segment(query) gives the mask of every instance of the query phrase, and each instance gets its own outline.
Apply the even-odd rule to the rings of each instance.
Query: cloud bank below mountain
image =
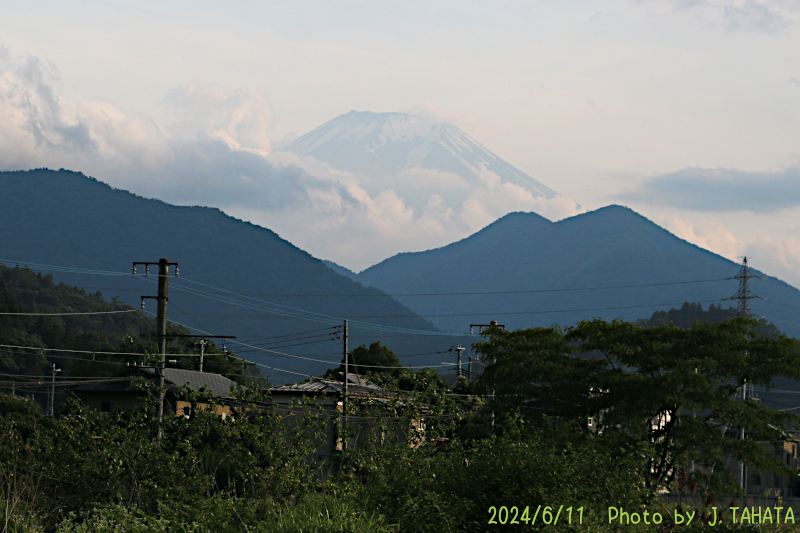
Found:
[[[511,211],[533,211],[555,220],[580,212],[578,205],[565,197],[543,198],[488,171],[481,174],[477,184],[466,186],[456,174],[418,168],[406,169],[395,178],[355,176],[314,160],[274,151],[269,133],[274,117],[266,92],[252,88],[230,90],[215,86],[188,86],[170,90],[164,99],[171,118],[165,125],[146,115],[127,112],[106,101],[70,101],[60,95],[57,68],[34,57],[18,60],[0,46],[0,168],[7,170],[46,167],[76,169],[122,189],[177,204],[215,206],[233,215],[267,227],[314,254],[359,270],[394,253],[443,245],[468,235]]]

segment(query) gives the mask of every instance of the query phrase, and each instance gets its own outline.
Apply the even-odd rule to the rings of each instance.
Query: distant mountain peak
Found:
[[[489,226],[514,224],[515,225],[550,225],[554,223],[546,218],[534,212],[526,212],[516,211],[507,214],[494,222]]]
[[[286,145],[283,149],[302,157],[309,156],[329,164],[336,168],[353,174],[377,178],[387,177],[415,168],[453,173],[473,185],[478,184],[486,172],[496,174],[502,181],[521,186],[537,197],[553,198],[556,192],[500,158],[456,126],[427,117],[403,113],[377,113],[366,111],[351,111],[329,121]]]

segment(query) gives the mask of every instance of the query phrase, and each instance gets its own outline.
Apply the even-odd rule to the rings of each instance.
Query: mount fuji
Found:
[[[372,195],[391,187],[409,205],[422,208],[432,195],[438,195],[443,206],[459,209],[478,186],[514,186],[519,194],[545,200],[554,198],[559,195],[553,190],[502,159],[456,126],[426,117],[401,113],[382,113],[351,111],[324,124],[284,146],[283,150],[301,157],[310,157],[361,178],[358,183]]]

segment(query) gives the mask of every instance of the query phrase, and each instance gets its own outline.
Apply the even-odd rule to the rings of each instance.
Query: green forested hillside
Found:
[[[141,268],[136,276],[129,276],[133,261],[157,261],[162,257],[179,264],[180,276],[169,281],[169,319],[219,335],[236,335],[237,341],[259,347],[250,349],[247,358],[275,368],[275,378],[289,383],[300,375],[318,375],[326,370],[340,351],[341,341],[292,346],[287,355],[260,349],[263,339],[284,338],[321,327],[338,328],[348,318],[350,346],[367,345],[379,340],[390,344],[404,363],[439,365],[440,359],[434,355],[405,360],[403,355],[436,352],[468,339],[441,336],[433,326],[379,290],[367,288],[331,270],[325,264],[268,229],[231,217],[217,209],[197,206],[176,206],[119,190],[77,172],[38,170],[0,173],[0,227],[14,230],[0,232],[0,264],[54,265],[54,279],[110,296],[119,295],[123,302],[138,308],[140,295],[155,295],[154,277],[145,277]],[[468,320],[455,331],[466,332]],[[409,330],[425,335],[409,335]],[[150,300],[148,310],[155,310]]]
[[[684,329],[698,322],[706,322],[715,323],[730,319],[738,315],[738,311],[732,307],[715,306],[713,303],[704,311],[702,304],[685,302],[681,308],[674,308],[667,311],[657,311],[648,319],[638,319],[635,324],[644,327],[657,327],[669,323]],[[777,327],[763,319],[759,319],[759,326],[754,330],[762,337],[776,338],[780,333]]]
[[[0,265],[0,314],[0,343],[0,369],[3,373],[35,375],[42,374],[48,363],[47,358],[30,350],[24,350],[13,346],[89,351],[114,351],[126,336],[136,337],[151,330],[154,326],[154,321],[143,316],[132,308],[116,300],[109,302],[105,300],[100,292],[89,294],[84,290],[64,284],[54,284],[52,276],[34,272],[26,268],[8,268]],[[62,359],[62,365],[72,367],[72,359]]]
[[[126,363],[141,362],[149,355],[158,351],[153,336],[155,321],[115,298],[108,302],[99,291],[92,293],[63,283],[55,284],[52,276],[34,272],[30,269],[18,267],[10,268],[0,265],[0,371],[9,378],[46,375],[52,362],[62,369],[61,377],[115,376],[127,374],[128,370]],[[245,382],[240,361],[230,353],[225,354],[212,343],[206,348],[205,371],[224,374],[239,382]],[[168,353],[195,354],[194,338],[173,338],[168,344]],[[171,366],[193,370],[197,370],[198,360],[193,358],[184,358]],[[189,334],[184,328],[170,326],[170,333]],[[246,375],[257,378],[261,373],[249,366]],[[98,352],[123,352],[127,354],[104,354]]]

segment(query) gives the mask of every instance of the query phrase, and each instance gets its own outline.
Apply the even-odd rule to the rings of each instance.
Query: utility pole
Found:
[[[344,380],[344,390],[342,408],[343,406],[342,431],[342,452],[344,456],[346,448],[346,443],[347,417],[348,392],[349,372],[348,338],[348,321],[345,319],[343,329],[343,346],[345,367]]]
[[[196,346],[200,346],[199,372],[203,373],[204,353],[204,348],[208,345],[207,338],[217,338],[222,339],[223,356],[226,354],[225,347],[225,339],[232,338],[237,338],[236,336],[224,335],[212,335],[204,334],[200,335],[188,334],[170,334],[166,336],[169,337],[197,338],[201,339],[193,344]]]
[[[169,265],[175,265],[176,269],[175,275],[178,276],[178,264],[169,262],[166,258],[161,258],[158,263],[159,269],[158,293],[157,300],[157,334],[160,358],[158,369],[158,401],[156,418],[153,423],[152,431],[154,439],[159,446],[162,434],[161,423],[163,417],[164,403],[164,373],[166,362],[166,338],[168,287]],[[145,264],[146,276],[149,272],[149,266],[156,263],[148,262],[133,262],[133,274],[136,275],[136,264]]]
[[[195,343],[196,347],[198,344],[200,348],[200,353],[199,372],[203,373],[203,367],[204,349],[208,343],[204,338]]]
[[[467,377],[468,381],[471,381],[472,377],[472,356],[469,356],[468,359],[468,368]]]
[[[61,369],[57,369],[55,362],[52,365],[52,382],[50,395],[48,403],[48,416],[53,417],[54,415],[54,405],[55,383],[55,379],[56,373],[61,372]]]
[[[459,344],[456,348],[457,354],[457,377],[463,376],[462,375],[462,352],[466,349]]]
[[[505,325],[497,324],[499,323],[493,320],[488,324],[470,324],[470,335],[473,335],[473,327],[478,327],[479,334],[483,333],[484,328],[501,328],[505,331]],[[491,410],[489,422],[490,427],[494,427],[495,419],[495,415],[494,410]],[[494,401],[495,395],[495,389],[492,389],[490,396],[493,402]],[[496,359],[492,359],[492,364],[496,363]]]

